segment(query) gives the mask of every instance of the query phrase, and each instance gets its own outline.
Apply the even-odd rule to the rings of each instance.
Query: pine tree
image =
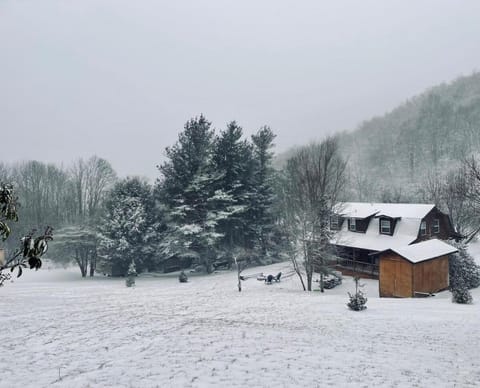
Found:
[[[186,123],[184,127],[184,131],[180,133],[178,141],[171,147],[166,148],[167,161],[158,167],[162,175],[162,179],[157,180],[156,190],[157,198],[163,203],[171,205],[175,205],[176,200],[191,183],[196,175],[204,168],[211,155],[214,132],[211,128],[211,123],[207,121],[203,115],[197,118],[193,118]]]
[[[360,279],[359,277],[354,277],[355,284],[356,290],[355,289],[355,294],[351,295],[353,294],[348,293],[349,297],[349,301],[346,305],[352,310],[357,311],[361,311],[366,309],[367,308],[366,304],[368,299],[367,299],[363,293],[359,288],[365,286],[359,283]]]
[[[146,237],[150,227],[148,215],[151,207],[151,189],[147,183],[138,178],[126,178],[116,184],[106,200],[106,208],[104,217],[99,227],[99,267],[115,276],[123,276],[127,271],[130,262],[135,259],[138,267],[142,269],[148,266],[149,260]]]
[[[250,195],[251,203],[249,215],[250,232],[252,234],[262,256],[267,255],[269,246],[271,246],[271,237],[274,227],[274,223],[273,204],[275,199],[274,192],[274,172],[272,165],[273,152],[271,150],[274,145],[273,142],[275,135],[269,127],[265,126],[252,136],[254,163],[253,177]]]
[[[452,301],[456,303],[465,304],[471,304],[473,299],[469,289],[480,287],[480,266],[477,265],[474,260],[469,254],[467,249],[467,245],[463,243],[457,243],[456,246],[459,252],[450,256],[449,265],[450,289],[452,293]]]
[[[248,194],[251,185],[252,169],[252,147],[246,140],[242,139],[242,128],[233,121],[227,125],[227,129],[221,132],[215,140],[214,150],[212,160],[212,169],[222,174],[216,182],[216,188],[214,197],[210,200],[217,210],[221,211],[224,217],[219,223],[218,229],[224,236],[222,240],[224,246],[227,250],[227,255],[230,257],[235,246],[245,246],[245,231],[247,227],[246,213],[249,207],[249,198]]]
[[[457,243],[456,246],[459,252],[451,256],[449,262],[449,268],[450,286],[451,290],[465,288],[470,289],[480,287],[480,266],[476,264],[474,260],[467,251],[468,246],[462,243]]]
[[[217,209],[213,200],[215,197],[214,186],[216,175],[198,172],[191,184],[186,187],[184,191],[175,198],[176,203],[167,210],[168,215],[167,230],[164,234],[161,245],[162,253],[165,257],[190,257],[196,259],[198,264],[202,264],[209,273],[213,270],[212,264],[216,257],[218,244],[223,235],[216,231],[219,220],[228,216]]]

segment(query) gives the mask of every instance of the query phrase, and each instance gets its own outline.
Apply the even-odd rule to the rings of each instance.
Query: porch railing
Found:
[[[346,269],[355,272],[364,273],[376,276],[380,275],[379,274],[379,265],[377,264],[355,260],[340,258],[337,261],[337,267]]]

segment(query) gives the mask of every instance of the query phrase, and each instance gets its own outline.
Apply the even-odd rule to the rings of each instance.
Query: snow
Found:
[[[456,248],[444,242],[437,239],[433,239],[411,245],[399,248],[391,249],[393,251],[413,263],[417,263],[442,256],[452,254],[459,251]]]
[[[295,275],[270,286],[251,278],[244,282],[242,294],[237,291],[236,273],[232,271],[205,276],[190,274],[188,283],[180,284],[175,276],[137,277],[135,288],[125,288],[124,279],[102,278],[80,279],[76,271],[46,270],[26,271],[25,276],[0,289],[1,365],[0,387],[271,387],[318,386],[363,387],[381,386],[396,387],[475,387],[480,379],[480,360],[478,356],[480,309],[480,289],[473,290],[474,305],[452,304],[448,290],[430,298],[414,299],[390,299],[378,297],[378,280],[362,280],[368,299],[366,312],[354,312],[347,309],[347,291],[354,291],[354,282],[347,276],[342,285],[323,294],[319,292],[306,293],[301,290]],[[246,270],[244,274],[288,272],[288,263]]]
[[[418,232],[420,227],[421,219],[413,218],[401,218],[396,224],[393,236],[382,234],[379,233],[379,218],[372,218],[365,233],[354,232],[348,231],[348,223],[344,222],[340,231],[337,232],[332,240],[333,244],[371,250],[382,251],[391,248],[398,248],[407,246],[417,239]]]
[[[337,232],[331,242],[338,245],[370,250],[379,251],[406,247],[417,239],[421,221],[435,206],[431,204],[402,204],[380,203],[363,203],[350,202],[339,205],[339,211],[344,217],[365,218],[374,215],[376,216],[370,220],[366,233],[353,232],[348,230],[348,222],[343,222],[341,230]],[[379,215],[382,215],[397,219],[394,231],[393,236],[382,234],[379,233]]]
[[[434,208],[434,204],[407,204],[385,203],[374,203],[352,202],[346,202],[339,205],[339,213],[345,217],[360,218],[365,218],[375,214],[378,215],[384,215],[393,218],[403,217],[408,218],[423,218]]]

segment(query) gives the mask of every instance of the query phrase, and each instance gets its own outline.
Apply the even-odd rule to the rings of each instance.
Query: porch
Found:
[[[379,258],[376,251],[372,251],[361,249],[346,247],[337,247],[338,251],[337,256],[336,263],[334,263],[334,267],[343,274],[349,276],[359,276],[364,278],[379,279]]]

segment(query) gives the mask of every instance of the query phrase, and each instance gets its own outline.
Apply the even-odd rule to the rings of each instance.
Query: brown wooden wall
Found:
[[[379,293],[381,297],[409,297],[413,296],[413,264],[399,256],[395,253],[391,251],[381,255],[380,259],[379,274]]]
[[[449,216],[441,212],[435,207],[422,219],[426,221],[426,235],[420,235],[420,231],[419,229],[417,239],[415,243],[433,238],[437,238],[439,239],[446,240],[454,236],[455,232],[449,219]],[[436,234],[432,232],[433,224],[435,218],[439,219],[440,233]]]
[[[413,277],[414,285],[414,292],[433,293],[446,289],[449,284],[449,262],[448,256],[443,256],[438,258],[415,264]]]

